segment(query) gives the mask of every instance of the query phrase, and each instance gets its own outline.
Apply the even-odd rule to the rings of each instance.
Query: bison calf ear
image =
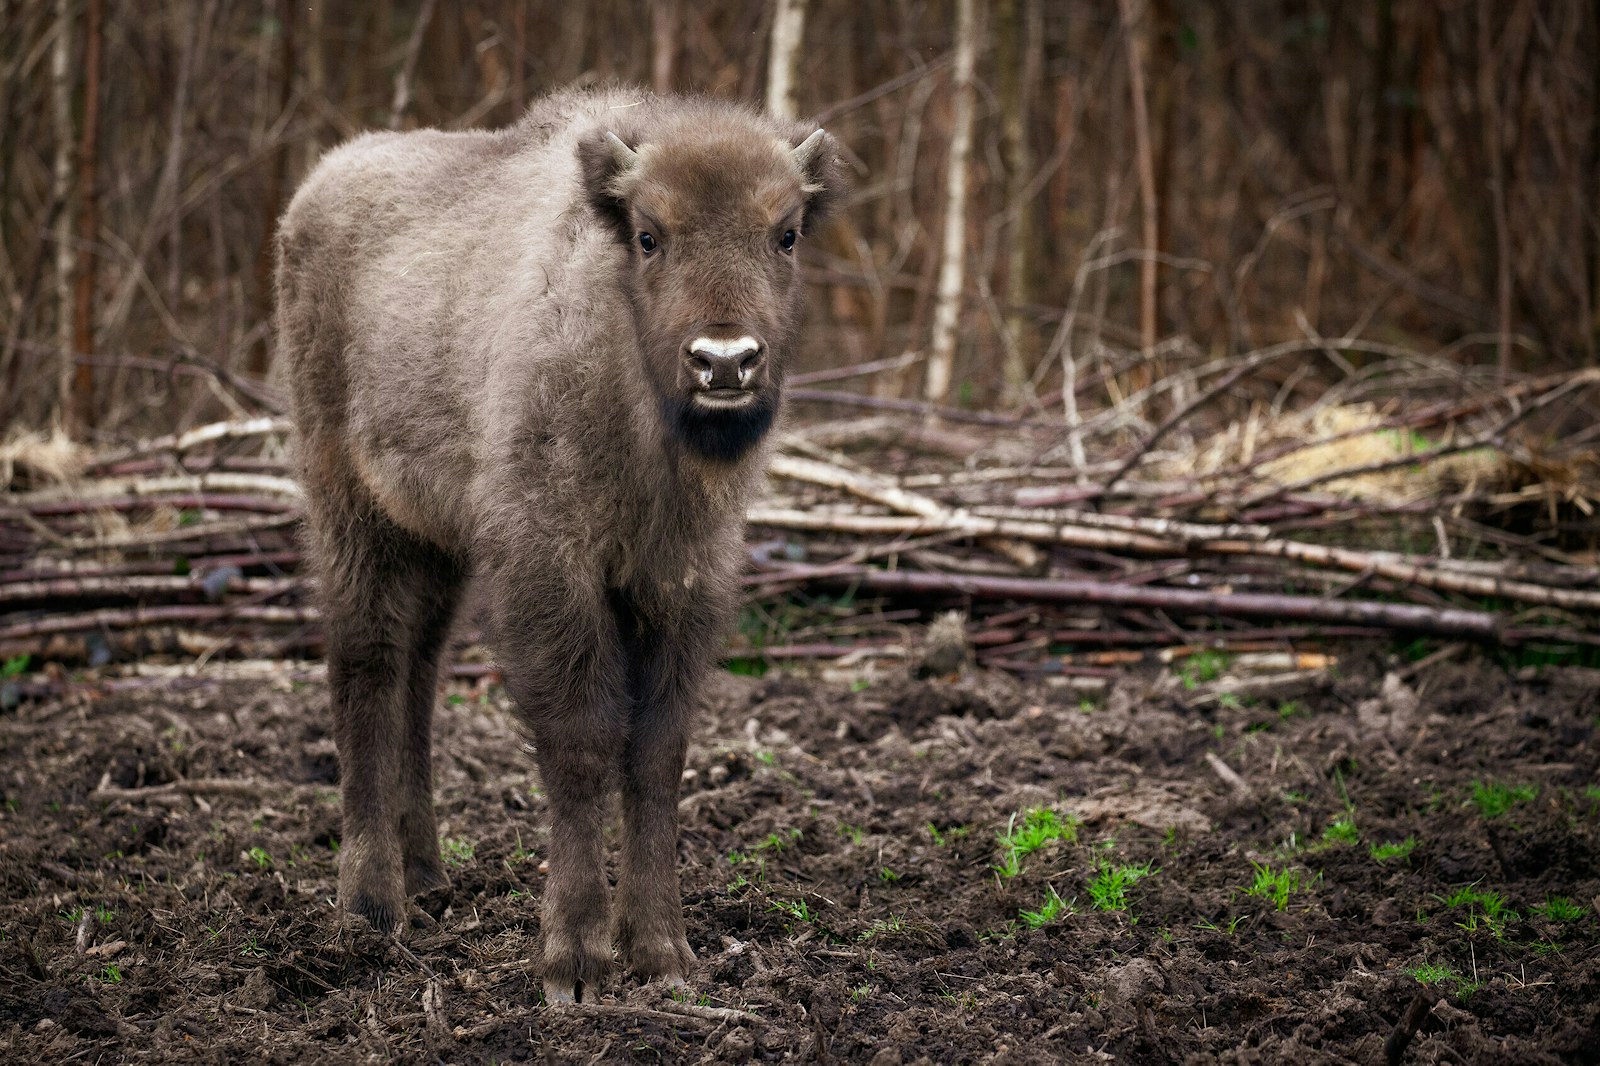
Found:
[[[802,231],[809,235],[824,223],[841,201],[847,190],[847,183],[836,140],[823,130],[801,125],[791,137],[796,162],[802,171],[804,187],[807,196]]]
[[[639,165],[639,154],[611,131],[597,130],[584,137],[577,146],[582,185],[585,197],[598,216],[622,243],[631,244],[633,239],[632,226],[627,204],[627,194]]]

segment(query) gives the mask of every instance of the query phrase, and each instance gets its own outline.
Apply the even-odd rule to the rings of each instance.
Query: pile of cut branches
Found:
[[[1180,656],[1204,650],[1293,656],[1338,639],[1408,634],[1567,651],[1600,645],[1600,570],[1596,566],[1592,452],[1535,455],[1511,430],[1531,412],[1600,383],[1600,372],[1527,380],[1474,399],[1402,408],[1327,404],[1289,417],[1255,413],[1207,433],[1184,423],[1228,385],[1222,378],[1156,426],[1106,419],[1006,418],[887,405],[863,417],[801,423],[782,434],[771,460],[771,495],[751,505],[746,613],[731,654],[760,662],[904,656],[923,623],[955,607],[964,615],[965,654],[1010,671],[1097,678],[1142,655]],[[302,502],[291,472],[286,419],[270,416],[224,423],[82,456],[59,482],[27,485],[28,457],[14,449],[6,465],[13,489],[0,497],[0,659],[90,667],[132,660],[297,659],[320,653],[321,635],[297,538]],[[799,399],[872,407],[870,398],[812,390]],[[1077,463],[1087,442],[1106,460]],[[481,658],[457,673],[483,674]]]

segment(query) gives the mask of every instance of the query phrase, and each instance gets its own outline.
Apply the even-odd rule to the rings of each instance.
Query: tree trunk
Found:
[[[946,178],[944,231],[930,351],[924,396],[930,402],[943,403],[950,391],[964,283],[967,191],[974,108],[973,76],[980,35],[975,0],[956,0],[957,18],[953,125]]]
[[[1145,360],[1135,368],[1130,381],[1131,391],[1137,391],[1151,384],[1153,368],[1148,361],[1157,341],[1157,255],[1159,239],[1156,179],[1144,71],[1148,19],[1142,9],[1134,7],[1138,0],[1119,0],[1121,22],[1127,48],[1130,94],[1133,110],[1133,128],[1140,196],[1141,238],[1144,254],[1140,261],[1140,341]]]
[[[513,29],[512,74],[511,88],[515,113],[519,118],[526,107],[526,67],[528,40],[527,23],[528,3],[518,2],[513,5]]]
[[[1008,406],[1017,406],[1031,398],[1031,381],[1035,344],[1022,308],[1033,300],[1031,281],[1034,212],[1027,191],[1033,166],[1029,137],[1029,96],[1038,79],[1043,42],[1038,0],[1000,0],[995,9],[996,77],[1001,117],[1001,148],[1006,170],[1005,204],[1009,217],[1006,264],[1007,337],[1001,399]]]
[[[161,201],[166,209],[168,249],[166,295],[168,308],[176,314],[182,302],[183,255],[182,250],[183,227],[182,188],[185,131],[189,121],[188,93],[191,87],[203,25],[216,6],[214,2],[207,2],[204,13],[197,17],[195,0],[186,0],[180,18],[181,49],[177,68],[175,93],[169,128],[168,153],[162,171],[163,195]]]
[[[73,187],[73,161],[74,153],[72,52],[75,39],[75,5],[72,0],[57,0],[55,7],[56,23],[51,53],[52,110],[56,140],[52,176],[52,196],[58,208],[53,227],[56,275],[56,343],[58,360],[57,401],[57,420],[71,434],[78,428],[73,425],[72,386],[74,375],[74,277],[76,262],[72,212],[69,208]]]
[[[270,322],[272,317],[274,252],[277,221],[282,208],[283,191],[286,184],[290,153],[288,144],[280,144],[271,152],[268,160],[266,190],[262,205],[261,240],[255,264],[255,303],[259,322]],[[277,0],[279,27],[279,74],[278,113],[282,116],[291,105],[296,61],[294,22],[297,3],[293,0]],[[253,343],[247,359],[247,372],[265,379],[270,369],[270,351],[268,337],[264,334]]]
[[[1579,189],[1579,202],[1600,203],[1600,46],[1590,52],[1589,100],[1590,104],[1590,131],[1586,188]],[[1590,238],[1588,242],[1592,317],[1588,324],[1587,347],[1590,365],[1600,365],[1600,301],[1600,221],[1591,213],[1588,227]],[[1593,31],[1595,37],[1600,37],[1600,26]]]
[[[1489,203],[1494,234],[1497,349],[1497,368],[1502,380],[1509,375],[1512,329],[1512,253],[1510,227],[1506,209],[1507,183],[1505,120],[1500,106],[1497,39],[1490,28],[1497,5],[1479,0],[1478,11],[1479,76],[1478,81],[1479,105],[1484,122],[1483,137],[1490,165],[1488,180]]]
[[[101,67],[102,63],[104,0],[87,0],[85,75],[85,98],[79,176],[80,211],[78,225],[81,256],[77,275],[74,314],[74,349],[83,356],[92,355],[95,349],[94,316],[98,258],[93,251],[98,236],[99,222],[99,203],[97,186]],[[94,376],[92,367],[87,361],[77,364],[73,375],[72,394],[73,422],[80,430],[94,425]]]
[[[1176,153],[1176,118],[1180,96],[1178,39],[1179,23],[1173,0],[1152,0],[1150,31],[1150,53],[1153,57],[1150,79],[1155,211],[1155,241],[1150,250],[1163,258],[1170,250],[1175,183],[1173,177]],[[1155,279],[1155,311],[1158,334],[1164,322],[1170,328],[1175,328],[1172,314],[1163,314],[1162,299],[1170,299],[1171,286],[1163,275],[1164,263],[1158,257],[1151,264]]]
[[[682,11],[681,0],[657,0],[652,9],[653,48],[652,83],[654,91],[660,95],[671,92],[675,82],[681,43]]]
[[[425,35],[435,7],[435,0],[422,0],[422,4],[414,21],[400,70],[397,74],[388,128],[394,130],[402,129],[412,103],[412,82],[417,66]]]
[[[788,118],[798,118],[798,97],[797,86],[806,12],[806,0],[776,0],[771,34],[766,95],[766,107],[772,114]]]

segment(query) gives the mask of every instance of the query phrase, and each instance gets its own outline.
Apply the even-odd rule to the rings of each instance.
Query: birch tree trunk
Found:
[[[797,84],[806,10],[806,0],[776,0],[770,42],[770,51],[766,92],[766,108],[775,115],[792,119],[798,117],[798,103]]]
[[[933,403],[943,402],[950,392],[964,281],[967,190],[974,107],[973,77],[980,32],[974,0],[957,0],[957,25],[954,115],[946,183],[944,232],[924,398]]]

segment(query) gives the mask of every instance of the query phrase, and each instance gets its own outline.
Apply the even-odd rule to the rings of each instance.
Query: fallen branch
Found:
[[[756,1024],[762,1020],[759,1015],[740,1010],[668,1002],[658,1007],[645,1007],[622,1003],[565,1003],[548,1005],[546,1009],[553,1013],[601,1018],[650,1020],[669,1025],[689,1022],[704,1027],[726,1024]]]
[[[1600,611],[1600,591],[1557,588],[1485,574],[1442,570],[1433,562],[1394,553],[1360,551],[1279,539],[1263,540],[1201,539],[1176,541],[1140,532],[1056,523],[993,518],[965,511],[945,509],[942,513],[909,518],[894,516],[794,510],[757,506],[748,510],[750,523],[778,528],[825,530],[862,534],[920,535],[936,532],[957,532],[974,537],[995,536],[1095,549],[1153,555],[1206,553],[1288,559],[1314,566],[1378,575],[1408,585],[1477,597],[1490,597],[1579,611]],[[1205,529],[1176,522],[1173,530]],[[1129,523],[1149,529],[1151,519]]]
[[[201,595],[210,600],[218,600],[229,592],[267,596],[283,595],[304,589],[306,582],[297,578],[248,578],[221,572],[183,577],[143,576],[98,577],[71,576],[0,584],[0,603],[47,600],[125,598],[145,599],[157,595]]]
[[[1561,589],[1488,575],[1440,570],[1431,563],[1395,553],[1354,550],[1287,540],[1273,540],[1258,542],[1219,541],[1198,545],[1203,550],[1222,554],[1245,555],[1291,559],[1299,562],[1385,577],[1403,584],[1477,597],[1496,598],[1579,611],[1600,611],[1600,591]]]
[[[10,496],[7,502],[36,514],[42,513],[45,505],[81,501],[94,503],[117,498],[144,499],[175,494],[194,495],[204,494],[255,493],[270,497],[283,497],[290,501],[299,501],[303,496],[298,482],[290,477],[226,471],[214,471],[190,475],[175,475],[151,478],[131,477],[106,478],[53,487]]]
[[[1417,1032],[1440,999],[1439,994],[1424,987],[1419,987],[1387,1038],[1384,1046],[1385,1062],[1390,1066],[1398,1066],[1403,1061],[1406,1050]]]
[[[1204,753],[1205,761],[1215,774],[1241,798],[1246,799],[1253,798],[1253,790],[1246,780],[1219,757],[1210,751]]]
[[[111,563],[69,558],[49,560],[46,565],[36,565],[30,568],[0,572],[0,587],[14,582],[51,581],[67,578],[107,578],[131,576],[169,576],[172,571],[172,561],[153,559],[125,560]],[[302,560],[301,552],[290,550],[245,552],[227,555],[186,555],[191,570],[212,572],[227,567],[239,568],[258,567],[285,572],[297,569]]]
[[[198,523],[173,529],[159,530],[133,530],[89,536],[60,537],[52,534],[50,542],[55,549],[71,552],[91,552],[110,549],[153,549],[159,547],[173,548],[177,545],[205,541],[231,535],[252,535],[272,530],[285,529],[298,525],[300,518],[299,511],[283,511],[240,518]]]
[[[92,799],[137,801],[177,796],[218,796],[254,799],[269,796],[281,797],[284,793],[295,794],[313,793],[322,790],[322,786],[289,784],[281,781],[256,781],[248,779],[211,778],[181,779],[157,785],[134,788],[113,787],[107,774],[90,794]]]
[[[1239,524],[1203,524],[1164,518],[1153,518],[1069,509],[1050,509],[980,505],[971,509],[973,514],[985,517],[1050,525],[1109,529],[1141,533],[1170,540],[1181,544],[1223,539],[1266,540],[1273,531],[1265,525]]]
[[[1165,555],[1176,547],[1170,542],[1138,533],[984,517],[967,512],[948,512],[933,516],[874,515],[816,509],[807,511],[757,506],[747,510],[747,520],[753,525],[804,530],[831,531],[867,535],[925,535],[937,533],[953,533],[973,537],[996,536],[1104,550],[1126,550]]]
[[[159,437],[97,457],[91,464],[90,469],[99,470],[133,458],[164,452],[182,453],[204,444],[289,432],[292,427],[291,419],[279,417],[262,417],[244,420],[213,423],[195,428],[182,433]]]
[[[130,628],[171,623],[215,623],[234,620],[283,625],[304,625],[318,620],[320,614],[315,608],[249,605],[229,606],[158,606],[106,609],[67,615],[47,617],[0,627],[0,641],[10,641],[50,634]]]
[[[1060,580],[932,574],[864,568],[817,568],[809,576],[804,567],[790,567],[774,572],[774,576],[807,576],[824,585],[852,586],[873,591],[954,594],[974,598],[1000,598],[1040,602],[1062,602],[1113,607],[1144,607],[1225,617],[1265,617],[1379,626],[1390,629],[1469,637],[1492,642],[1501,636],[1502,620],[1498,615],[1486,612],[1403,604],[1337,600],[1289,595],[1209,592],[1088,580]]]
[[[943,521],[960,521],[965,512],[950,508],[929,497],[909,491],[877,476],[850,471],[833,464],[781,454],[773,455],[769,465],[769,474],[841,489],[902,512]],[[992,538],[991,546],[1025,569],[1036,569],[1040,563],[1039,555],[1031,546],[1015,544],[1002,534]]]

